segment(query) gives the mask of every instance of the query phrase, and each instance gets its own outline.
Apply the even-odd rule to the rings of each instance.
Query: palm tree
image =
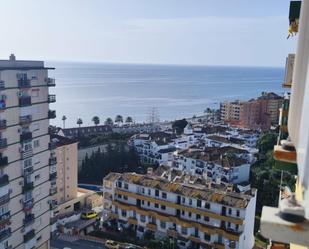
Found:
[[[115,119],[115,124],[116,122],[119,126],[120,123],[123,123],[123,117],[121,115],[117,115]]]
[[[110,117],[105,120],[105,125],[112,126],[113,126],[113,121]]]
[[[77,124],[79,127],[80,128],[83,123],[82,119],[80,118],[77,119]]]
[[[129,116],[127,117],[125,122],[129,124],[133,123],[133,121],[132,117]]]
[[[62,117],[63,125],[63,129],[65,129],[65,123],[67,118],[64,114]]]
[[[96,127],[100,122],[100,120],[98,116],[94,116],[92,119],[92,123],[93,121]]]

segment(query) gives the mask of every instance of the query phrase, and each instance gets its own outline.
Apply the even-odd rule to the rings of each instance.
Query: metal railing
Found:
[[[54,95],[50,94],[48,96],[48,103],[52,103],[56,102],[56,95],[52,94]]]
[[[23,96],[19,97],[19,106],[21,107],[26,106],[30,106],[31,104],[31,96]]]
[[[20,116],[19,120],[20,124],[20,125],[24,125],[29,124],[32,122],[32,115],[26,115],[24,116]]]

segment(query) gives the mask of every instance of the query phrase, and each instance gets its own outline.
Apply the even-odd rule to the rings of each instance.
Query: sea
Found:
[[[57,103],[51,104],[50,109],[56,110],[57,118],[52,121],[54,125],[62,126],[62,115],[67,116],[66,127],[76,127],[77,118],[81,118],[84,125],[92,125],[92,116],[98,116],[102,124],[106,118],[110,117],[114,119],[118,114],[124,117],[131,116],[135,122],[147,122],[152,112],[162,121],[202,115],[207,108],[219,108],[220,101],[231,100],[247,100],[259,96],[263,91],[283,94],[282,85],[284,74],[284,68],[212,66],[149,65],[137,64],[80,63],[72,62],[46,62],[47,66],[56,67],[48,74],[56,79],[56,87],[50,88],[50,92],[56,94]]]

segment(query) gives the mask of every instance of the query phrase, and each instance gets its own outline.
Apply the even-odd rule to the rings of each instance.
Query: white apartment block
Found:
[[[250,169],[251,166],[248,160],[249,155],[243,151],[238,152],[232,147],[226,147],[222,148],[208,148],[208,150],[187,150],[178,152],[174,157],[174,162],[172,163],[172,167],[178,170],[185,171],[193,175],[197,175],[204,176],[218,183],[227,184],[231,183],[236,184],[249,181]],[[226,156],[227,152],[231,154],[231,156]]]
[[[55,189],[51,179],[51,171],[56,163],[50,149],[49,118],[55,118],[55,111],[49,110],[49,103],[55,102],[55,96],[49,94],[48,86],[55,86],[54,80],[48,77],[48,68],[44,67],[44,61],[26,61],[16,60],[14,55],[11,55],[9,60],[0,60],[0,184],[0,248],[24,249],[37,248],[49,248],[50,230],[50,208],[49,204],[50,196]]]
[[[211,248],[226,249],[230,248],[245,249],[249,249],[253,247],[254,243],[254,234],[253,236],[256,197],[256,190],[252,189],[245,193],[235,193],[232,189],[212,184],[200,178],[187,175],[174,175],[170,172],[162,172],[157,175],[152,174],[142,175],[134,173],[111,173],[103,179],[104,216],[117,222],[120,230],[130,228],[136,231],[136,237],[142,237],[147,233],[157,238],[169,237],[176,240],[179,248]]]

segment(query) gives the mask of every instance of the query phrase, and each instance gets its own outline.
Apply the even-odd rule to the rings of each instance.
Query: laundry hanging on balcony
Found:
[[[288,35],[287,39],[294,36],[298,31],[299,22],[301,5],[301,1],[292,1],[290,2],[289,19],[289,24]]]

